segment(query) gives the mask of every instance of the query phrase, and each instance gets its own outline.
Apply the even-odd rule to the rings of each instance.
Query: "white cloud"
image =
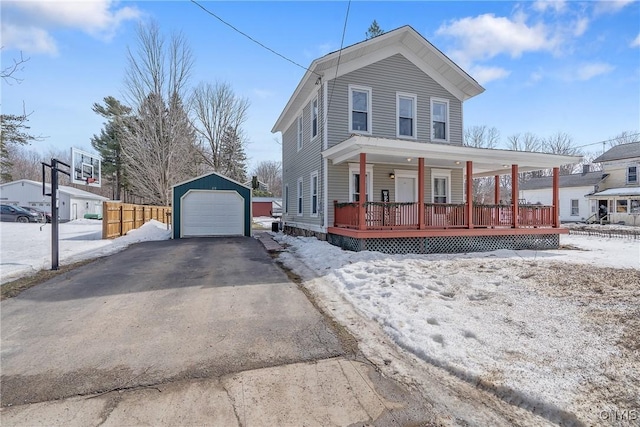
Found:
[[[640,34],[638,34],[638,36],[631,42],[630,47],[640,47]]]
[[[543,76],[542,72],[538,71],[536,71],[531,73],[529,81],[531,84],[539,82],[541,79],[542,81]]]
[[[539,12],[544,12],[548,10],[552,10],[557,13],[563,13],[566,9],[566,0],[537,0],[532,5],[533,9]]]
[[[605,13],[613,14],[618,12],[628,5],[634,2],[634,0],[599,0],[595,3],[594,10],[594,14],[607,14]]]
[[[585,64],[577,68],[573,74],[570,79],[573,80],[586,81],[591,79],[597,76],[607,74],[614,70],[614,68],[612,65],[605,63],[592,63],[588,64]]]
[[[45,30],[33,27],[21,27],[5,23],[3,23],[1,31],[2,42],[4,47],[13,48],[30,53],[42,53],[52,55],[56,55],[58,51],[54,40]]]
[[[505,69],[498,67],[478,66],[474,66],[469,69],[471,75],[481,84],[485,84],[491,81],[502,79],[507,77],[512,73]]]
[[[116,2],[112,0],[68,1],[39,0],[38,1],[6,2],[3,6],[2,33],[4,46],[8,48],[18,48],[28,52],[37,53],[56,53],[55,41],[50,31],[57,28],[64,28],[77,29],[92,36],[108,40],[113,36],[121,23],[139,17],[141,12],[134,7],[126,7],[116,8]],[[5,32],[7,26],[13,27]],[[4,38],[7,33],[10,39]]]
[[[574,36],[578,37],[583,35],[586,31],[588,28],[589,23],[589,19],[585,17],[582,17],[577,20],[575,24],[575,27],[573,31]]]
[[[524,52],[546,51],[553,51],[557,46],[560,40],[550,36],[544,24],[540,23],[530,26],[526,24],[524,15],[520,14],[513,19],[502,17],[497,17],[492,14],[486,14],[475,17],[468,17],[443,25],[435,33],[439,35],[450,36],[456,38],[460,47],[452,52],[451,56],[463,64],[468,64],[475,60],[489,59],[501,54],[507,54],[514,58],[520,57]]]

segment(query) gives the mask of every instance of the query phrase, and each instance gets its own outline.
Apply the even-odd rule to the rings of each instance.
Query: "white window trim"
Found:
[[[301,176],[297,181],[297,189],[296,208],[296,212],[297,216],[303,216],[303,179]]]
[[[447,178],[447,203],[452,203],[451,186],[451,170],[445,169],[431,169],[431,203],[435,203],[435,193],[434,195],[435,186],[434,182],[435,178]]]
[[[349,133],[363,134],[368,135],[372,135],[372,90],[370,87],[354,85],[349,85],[348,88],[348,127]],[[353,130],[352,116],[353,108],[352,93],[354,90],[357,91],[368,92],[367,107],[367,131]]]
[[[396,134],[397,138],[404,139],[410,139],[414,140],[417,139],[417,95],[415,94],[400,92],[396,92]],[[413,114],[412,131],[412,135],[400,135],[400,98],[408,98],[412,99],[413,103]]]
[[[310,131],[311,139],[312,141],[316,139],[318,137],[319,133],[319,128],[320,124],[319,119],[319,109],[318,98],[317,96],[311,101],[310,106]],[[316,133],[314,136],[313,132],[314,110],[314,102],[316,105],[316,111],[317,109],[316,118]]]
[[[579,199],[570,199],[570,216],[579,216],[580,214],[580,206]],[[573,213],[574,202],[576,202],[577,212],[575,213]]]
[[[289,188],[288,184],[285,184],[284,193],[284,199],[285,197],[284,204],[284,213],[287,214],[289,213]]]
[[[303,130],[303,114],[300,114],[296,120],[297,126],[297,151],[300,151],[303,147],[303,137],[304,139]]]
[[[448,99],[432,97],[430,100],[430,131],[431,141],[436,142],[449,142],[450,138],[450,120],[451,122],[449,101]],[[445,133],[446,139],[436,139],[434,136],[434,132],[433,123],[434,125],[433,115],[434,107],[433,109],[434,102],[445,103],[446,105],[446,112]]]
[[[310,174],[310,217],[318,217],[319,209],[319,182],[318,171],[316,170]],[[313,181],[314,177],[316,180],[316,204],[315,206],[317,212],[313,213],[314,204],[313,203]]]
[[[353,186],[353,174],[360,174],[360,167],[358,163],[349,163],[349,202],[354,202],[352,195],[355,193]],[[365,184],[367,188],[366,193],[369,194],[370,201],[373,201],[373,164],[366,164],[366,173],[369,177]],[[365,202],[366,200],[366,195],[365,196]]]
[[[637,184],[640,180],[639,174],[640,170],[640,167],[637,165],[631,164],[626,166],[626,184]],[[629,175],[629,170],[632,166],[636,168],[636,180],[634,181],[630,181],[629,179],[630,173]]]
[[[418,171],[412,170],[403,170],[395,169],[394,172],[395,179],[394,180],[394,198],[397,202],[398,188],[398,178],[414,178],[415,180],[414,195],[414,199],[416,203],[418,200],[418,189],[419,185],[418,180]]]

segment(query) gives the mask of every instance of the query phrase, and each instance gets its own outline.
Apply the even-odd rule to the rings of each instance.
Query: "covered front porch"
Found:
[[[522,241],[514,246],[542,248],[557,246],[559,240],[558,235],[567,232],[559,226],[559,165],[578,162],[579,158],[571,156],[474,148],[443,144],[432,144],[359,136],[352,137],[322,153],[335,166],[343,162],[357,163],[359,177],[366,177],[370,165],[397,165],[414,159],[417,175],[415,201],[385,200],[384,189],[381,200],[373,200],[369,193],[381,190],[368,188],[367,179],[358,179],[355,200],[332,200],[328,209],[333,209],[332,222],[327,229],[330,241],[349,246],[362,246],[372,239],[395,239],[393,246],[402,246],[397,239],[421,238],[418,247],[429,246],[429,238],[459,238],[454,247],[469,248],[462,240],[474,239],[473,247],[498,249],[507,236],[513,241]],[[553,169],[552,204],[548,206],[523,204],[518,202],[518,177],[521,172],[548,168]],[[452,203],[434,195],[437,191],[425,192],[425,172],[434,168],[463,169],[464,174],[462,203]],[[477,177],[494,177],[494,203],[476,204],[473,200],[473,180]],[[509,174],[513,184],[509,190],[510,198],[506,201],[501,200],[500,176]],[[536,236],[540,236],[545,243],[540,246],[535,243]],[[447,246],[448,242],[444,241],[435,246]],[[495,243],[478,244],[482,240]],[[359,195],[366,195],[365,200],[360,200]]]

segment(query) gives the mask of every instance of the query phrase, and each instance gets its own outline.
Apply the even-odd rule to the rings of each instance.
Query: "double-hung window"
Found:
[[[318,134],[318,98],[316,98],[312,101],[311,106],[311,139],[315,138]]]
[[[450,188],[451,178],[451,170],[446,170],[432,169],[432,199],[433,203],[450,203],[450,196],[451,192]]]
[[[349,172],[350,176],[349,185],[349,202],[357,202],[361,200],[360,193],[360,173],[359,164],[355,163],[349,165]],[[373,165],[366,165],[365,186],[365,201],[371,201],[372,188]]]
[[[303,179],[299,178],[297,182],[297,215],[302,217],[303,213]]]
[[[303,145],[303,116],[302,114],[298,117],[297,122],[297,147],[298,151],[302,149]]]
[[[310,180],[310,187],[311,207],[310,214],[313,218],[318,215],[318,172],[314,171],[311,175]]]
[[[571,211],[571,216],[578,216],[579,214],[579,200],[577,199],[572,199],[570,200],[571,206],[570,205]]]
[[[634,184],[638,183],[638,167],[636,166],[628,166],[627,171],[627,183],[630,184]]]
[[[371,88],[349,85],[349,131],[352,132],[370,134],[371,130]]]
[[[397,113],[397,136],[405,138],[416,138],[416,113],[417,99],[416,95],[400,93],[397,93],[396,97]]]
[[[431,100],[431,111],[432,133],[432,141],[449,142],[449,101],[445,99],[433,98]]]

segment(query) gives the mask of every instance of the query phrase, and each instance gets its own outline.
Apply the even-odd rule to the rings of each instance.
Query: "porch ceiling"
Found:
[[[524,172],[551,168],[581,162],[581,156],[574,156],[495,149],[478,148],[445,144],[427,143],[394,139],[380,138],[358,135],[353,135],[348,139],[322,152],[323,157],[329,159],[335,165],[347,162],[358,162],[360,153],[367,153],[367,163],[384,163],[398,165],[410,165],[417,166],[419,156],[425,158],[425,166],[452,169],[465,167],[465,162],[469,160],[473,162],[474,177],[478,177],[511,174],[511,164],[518,164],[520,172]]]

